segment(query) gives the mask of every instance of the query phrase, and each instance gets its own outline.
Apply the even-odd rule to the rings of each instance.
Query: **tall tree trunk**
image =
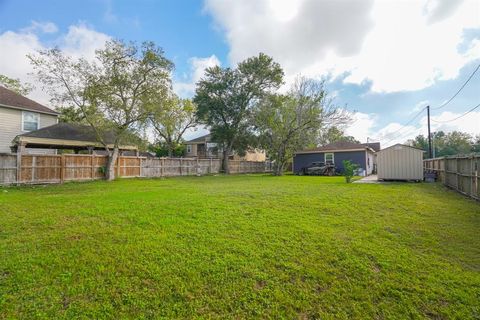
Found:
[[[283,169],[285,162],[282,151],[279,151],[277,155],[276,160],[274,164],[273,173],[276,176],[281,176],[283,173]]]
[[[279,161],[276,161],[274,167],[274,175],[277,176],[281,176],[283,173],[283,169],[284,165],[283,162]]]
[[[119,151],[118,147],[114,147],[113,151],[110,153],[108,158],[106,172],[106,177],[105,177],[107,181],[111,181],[115,179],[115,163],[117,162]]]
[[[166,138],[166,143],[168,155],[169,158],[173,157],[174,148],[174,144],[170,137],[167,140]]]
[[[225,174],[230,174],[229,162],[230,148],[226,147],[223,151],[222,168]]]

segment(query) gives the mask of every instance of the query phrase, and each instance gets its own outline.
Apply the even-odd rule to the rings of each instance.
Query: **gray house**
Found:
[[[11,153],[12,141],[15,137],[35,130],[53,125],[57,123],[58,113],[34,101],[1,86],[0,87],[0,153]],[[36,149],[35,153],[55,153],[55,150],[41,149]],[[27,148],[26,152],[31,151]]]
[[[298,173],[302,168],[307,166],[314,162],[320,162],[330,164],[334,164],[337,172],[341,173],[344,169],[343,164],[343,160],[349,160],[359,166],[360,174],[369,175],[375,172],[376,166],[376,161],[375,152],[380,150],[380,143],[375,143],[361,144],[349,142],[337,142],[317,148],[299,151],[294,155],[293,162],[293,172]]]

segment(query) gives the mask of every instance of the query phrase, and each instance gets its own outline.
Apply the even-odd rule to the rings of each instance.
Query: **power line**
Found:
[[[445,123],[449,122],[454,121],[463,117],[476,109],[480,107],[480,104],[478,104],[478,105],[474,107],[468,111],[461,115],[453,119],[442,121],[438,121],[431,119],[431,121],[438,123]]]
[[[415,116],[402,126],[400,128],[393,132],[388,134],[389,136],[393,135],[397,133],[403,129],[407,126],[417,118],[418,118],[418,116],[422,114],[422,112],[428,107],[425,107],[421,109]],[[385,144],[387,144],[392,141],[398,138],[398,136],[387,141]],[[402,136],[401,134],[400,136]]]
[[[475,74],[480,68],[480,63],[473,72],[465,82],[455,94],[447,101],[441,105],[437,107],[433,108],[430,109],[435,110],[436,110],[440,109],[444,107],[452,101],[463,89],[472,78]]]
[[[423,128],[410,128],[412,129],[408,130],[401,134],[391,139],[384,143],[386,145],[390,143],[391,141],[398,140],[403,140],[407,138],[411,135],[414,134],[418,135],[420,130]]]

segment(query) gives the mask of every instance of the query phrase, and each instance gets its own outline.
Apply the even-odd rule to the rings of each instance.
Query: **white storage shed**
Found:
[[[377,157],[377,171],[379,180],[414,180],[419,181],[423,180],[424,175],[423,168],[423,150],[410,146],[399,144],[397,144],[379,151],[376,153]]]

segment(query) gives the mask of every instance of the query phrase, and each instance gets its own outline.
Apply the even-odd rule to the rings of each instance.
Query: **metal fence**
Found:
[[[480,155],[473,155],[469,156],[454,156],[430,159],[424,159],[424,168],[425,172],[435,172],[437,175],[437,180],[441,182],[445,185],[463,194],[478,200],[480,200]]]
[[[0,184],[4,185],[15,184],[29,184],[62,183],[66,181],[78,181],[103,179],[108,157],[101,155],[78,155],[74,154],[52,155],[39,155],[31,154],[18,156],[14,154],[0,154]],[[129,156],[119,156],[115,165],[115,175],[122,178],[131,177],[164,177],[215,174],[221,172],[221,159],[171,158],[152,158]],[[261,162],[229,160],[231,173],[260,173],[271,172],[271,162]]]

